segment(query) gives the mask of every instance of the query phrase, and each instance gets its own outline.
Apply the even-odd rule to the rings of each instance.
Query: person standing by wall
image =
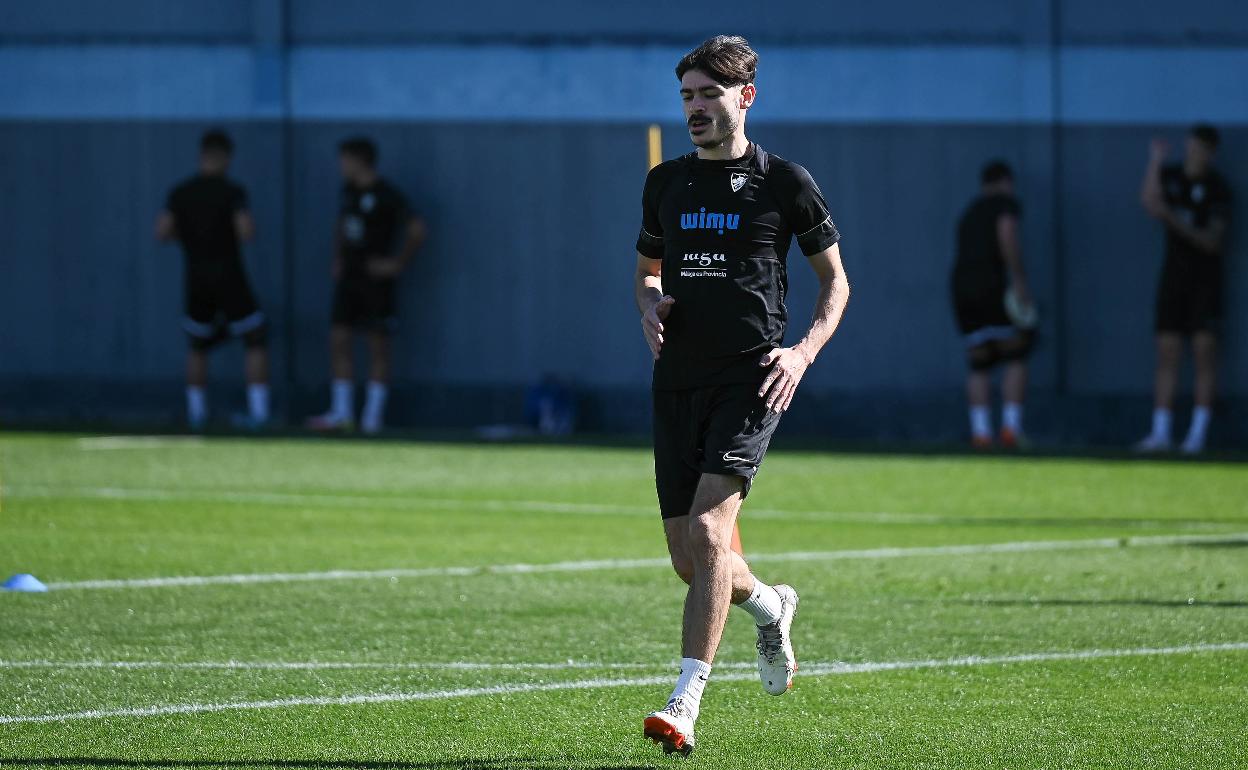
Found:
[[[335,235],[332,272],[335,283],[330,338],[332,377],[330,411],[309,420],[310,428],[323,431],[350,430],[354,425],[354,389],[353,344],[355,332],[367,334],[371,364],[366,400],[360,423],[363,432],[372,435],[381,431],[391,370],[391,337],[397,326],[397,280],[426,237],[425,221],[412,211],[402,193],[377,173],[378,149],[372,140],[360,136],[343,141],[339,147],[340,170],[344,181]],[[396,254],[394,245],[402,239]]]
[[[968,366],[967,390],[972,443],[977,448],[992,447],[991,403],[992,370],[1003,365],[1002,384],[1003,407],[1000,440],[1003,447],[1014,448],[1024,444],[1023,409],[1028,376],[1027,359],[1034,341],[1035,310],[1022,260],[1020,230],[1021,206],[1014,193],[1014,174],[1005,161],[990,161],[981,171],[981,193],[962,214],[957,230],[957,256],[951,279],[955,317],[964,339]]]
[[[241,337],[246,347],[245,368],[249,414],[243,420],[244,427],[262,428],[269,420],[267,321],[254,296],[242,262],[240,243],[254,238],[255,227],[248,206],[246,189],[226,177],[233,154],[233,142],[226,132],[214,128],[201,137],[198,173],[172,189],[156,223],[156,237],[163,241],[179,240],[185,255],[185,316],[183,325],[189,339],[186,396],[187,419],[191,430],[202,430],[208,418],[206,387],[209,350],[232,336]]]
[[[1222,313],[1223,253],[1230,215],[1231,191],[1224,177],[1212,166],[1220,140],[1216,128],[1200,123],[1189,130],[1183,163],[1165,163],[1170,147],[1163,141],[1154,139],[1141,191],[1141,202],[1146,212],[1165,228],[1165,256],[1156,297],[1156,338],[1157,360],[1154,387],[1154,408],[1151,432],[1135,446],[1141,452],[1163,452],[1171,449],[1172,410],[1185,341],[1190,340],[1195,364],[1195,404],[1188,433],[1180,448],[1185,454],[1198,454],[1204,450],[1215,396],[1218,337]]]

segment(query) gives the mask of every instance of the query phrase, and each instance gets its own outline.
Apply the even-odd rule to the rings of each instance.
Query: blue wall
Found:
[[[329,249],[337,186],[334,146],[346,133],[369,132],[382,144],[382,171],[404,188],[430,221],[431,239],[405,280],[394,417],[400,422],[448,425],[516,418],[518,388],[549,370],[585,387],[592,427],[643,431],[648,359],[638,334],[630,284],[648,122],[664,125],[666,157],[685,152],[671,69],[682,50],[706,32],[703,10],[642,2],[619,8],[574,2],[453,8],[384,0],[351,5],[305,0],[284,5],[276,0],[164,3],[0,3],[0,414],[10,419],[85,417],[175,419],[182,357],[180,254],[151,240],[151,223],[168,187],[193,169],[197,135],[207,124],[225,124],[239,144],[234,175],[249,188],[261,235],[246,253],[255,286],[274,323],[275,382],[292,418],[320,405],[325,381]],[[990,155],[1010,158],[1021,172],[1027,262],[1047,311],[1036,366],[1037,407],[1052,438],[1125,441],[1145,418],[1152,363],[1150,324],[1162,238],[1135,201],[1149,137],[1160,132],[1179,140],[1185,123],[1205,117],[1226,127],[1222,166],[1241,189],[1248,148],[1248,12],[1234,2],[1188,3],[1177,16],[1170,3],[895,2],[780,6],[763,18],[743,4],[724,9],[725,26],[751,30],[763,58],[751,135],[771,150],[805,164],[822,185],[841,227],[854,296],[843,330],[807,381],[807,398],[792,422],[839,435],[946,437],[959,435],[960,346],[949,317],[946,283],[954,219],[975,188],[975,171]],[[1248,400],[1248,312],[1244,238],[1235,239],[1224,385],[1232,415]],[[796,251],[790,307],[795,327],[804,325],[815,289]],[[240,353],[231,349],[213,359],[218,383],[236,382]],[[1228,419],[1222,440],[1248,440]],[[1234,220],[1248,221],[1244,194],[1238,196]]]

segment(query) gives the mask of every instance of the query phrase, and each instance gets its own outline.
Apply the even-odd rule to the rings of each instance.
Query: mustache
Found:
[[[709,123],[713,121],[711,117],[704,115],[696,115],[691,117],[687,120],[687,124],[691,127],[694,125],[695,121],[700,122],[705,122]]]

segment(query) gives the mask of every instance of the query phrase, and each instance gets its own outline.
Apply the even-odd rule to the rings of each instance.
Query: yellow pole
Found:
[[[662,137],[660,124],[651,124],[648,128],[648,145],[649,169],[652,169],[662,162]]]

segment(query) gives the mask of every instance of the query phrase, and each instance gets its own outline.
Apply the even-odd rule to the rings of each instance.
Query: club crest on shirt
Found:
[[[376,203],[375,196],[371,193],[366,193],[360,200],[360,209],[366,213],[369,213],[374,207]]]
[[[1205,197],[1205,187],[1201,184],[1195,184],[1191,190],[1191,197],[1192,201],[1198,204],[1202,202]]]
[[[738,172],[732,174],[730,177],[730,185],[733,192],[737,192],[740,191],[748,179],[748,175],[744,173]]]

